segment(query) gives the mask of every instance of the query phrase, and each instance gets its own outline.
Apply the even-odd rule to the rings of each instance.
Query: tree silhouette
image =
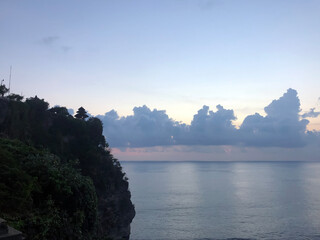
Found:
[[[1,83],[0,88],[0,94],[3,98],[5,93],[6,94],[9,90],[10,89],[6,88],[6,87],[3,83],[3,86]]]
[[[80,107],[77,111],[76,115],[75,116],[76,118],[84,120],[85,119],[88,117],[87,112],[83,107]]]
[[[24,97],[20,95],[16,94],[11,94],[7,96],[8,99],[16,101],[22,101]]]
[[[61,107],[55,106],[57,107],[54,107],[48,110],[50,112],[54,115],[57,116],[64,116],[66,117],[71,116],[68,111],[66,107]]]

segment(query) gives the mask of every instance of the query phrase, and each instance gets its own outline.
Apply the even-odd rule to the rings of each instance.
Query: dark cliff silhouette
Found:
[[[113,157],[102,133],[103,127],[99,119],[87,116],[85,109],[81,107],[75,116],[70,115],[65,107],[58,107],[48,108],[48,103],[37,97],[29,98],[22,102],[22,97],[18,95],[10,95],[6,97],[0,97],[0,217],[5,218],[12,226],[26,234],[27,239],[128,239],[130,234],[130,224],[135,214],[128,185],[128,180],[122,170],[120,163]]]

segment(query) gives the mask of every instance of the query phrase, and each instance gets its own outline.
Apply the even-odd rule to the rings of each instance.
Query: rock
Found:
[[[98,206],[99,220],[99,225],[98,232],[100,236],[106,236],[112,239],[119,240],[128,240],[130,236],[130,225],[135,215],[135,211],[134,206],[130,200],[131,196],[130,191],[124,186],[116,191],[115,193],[110,196],[104,197],[99,198]],[[112,206],[112,208],[109,207]]]

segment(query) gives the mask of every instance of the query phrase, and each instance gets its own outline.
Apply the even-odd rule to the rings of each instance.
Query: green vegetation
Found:
[[[82,239],[129,238],[129,226],[135,214],[134,208],[131,202],[127,179],[122,171],[120,164],[111,154],[102,132],[103,128],[101,121],[96,118],[88,118],[84,108],[80,107],[75,118],[70,115],[65,107],[48,108],[48,103],[37,97],[29,98],[22,102],[22,97],[18,95],[9,95],[0,99],[0,217],[7,219],[14,227],[25,233],[28,239]]]
[[[88,177],[82,176],[72,163],[62,164],[58,157],[45,151],[39,151],[16,140],[0,139],[0,177],[1,181],[0,186],[0,196],[1,200],[0,204],[1,214],[18,229],[28,233],[30,238],[35,239],[77,239],[84,238],[89,239],[94,232],[97,215],[97,199],[96,194],[92,180]]]

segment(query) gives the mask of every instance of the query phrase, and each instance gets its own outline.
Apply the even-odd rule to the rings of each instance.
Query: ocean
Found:
[[[293,240],[308,239],[320,240],[320,163],[313,162],[177,162],[120,162],[129,179],[129,185],[136,210],[136,216],[131,225],[131,240],[202,240],[225,239],[287,239]]]

